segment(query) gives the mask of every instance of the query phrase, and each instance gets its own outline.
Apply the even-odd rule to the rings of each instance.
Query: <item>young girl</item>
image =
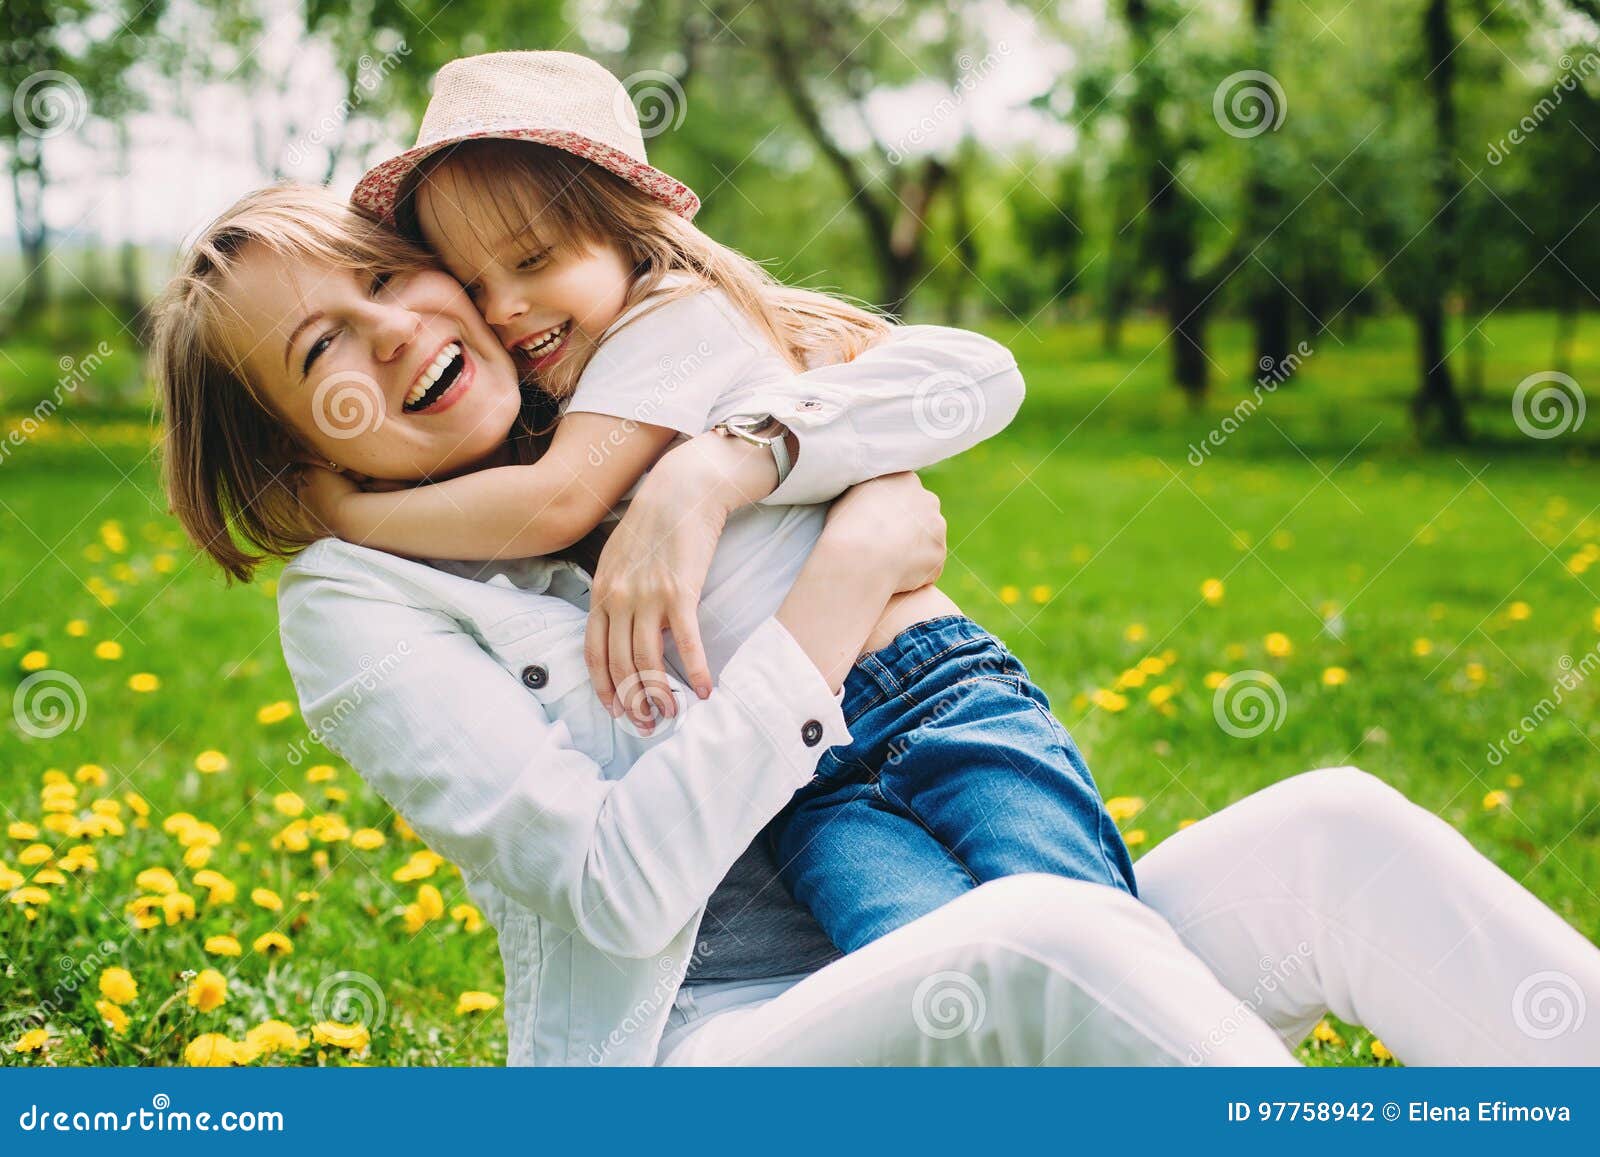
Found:
[[[667,656],[702,696],[740,641],[777,608],[822,530],[823,505],[781,505],[789,450],[762,402],[763,389],[817,363],[845,360],[892,335],[885,320],[823,294],[781,287],[755,265],[689,223],[699,201],[686,187],[647,164],[636,118],[620,83],[595,62],[570,53],[497,53],[454,62],[439,72],[417,147],[371,171],[358,186],[353,201],[426,244],[465,287],[499,338],[561,410],[548,451],[533,465],[495,467],[407,490],[370,492],[328,470],[317,470],[310,503],[333,534],[368,546],[431,559],[485,560],[547,554],[571,546],[608,518],[671,443],[710,430],[771,442],[781,484],[770,500],[730,517],[705,582],[697,634],[682,614],[621,631],[591,622],[611,651],[635,656],[644,687],[599,688],[613,715],[645,698],[665,717],[676,710],[658,692],[674,683],[660,658],[662,627],[671,628],[676,653]],[[851,951],[991,878],[1040,870],[1135,891],[1129,855],[1075,746],[1020,662],[931,585],[899,597],[887,616],[892,641],[860,658],[846,681],[843,704],[852,742],[832,749],[768,832],[783,879],[843,951]],[[471,384],[462,350],[447,345],[415,378],[403,407],[412,414],[443,411]],[[928,422],[981,420],[982,396],[958,396],[936,375],[925,384]],[[306,374],[338,335],[312,332],[290,344]]]

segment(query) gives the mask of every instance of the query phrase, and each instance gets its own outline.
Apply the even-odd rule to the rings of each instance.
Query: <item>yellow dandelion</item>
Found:
[[[1229,675],[1225,672],[1212,670],[1203,677],[1203,685],[1209,690],[1215,690],[1227,682]]]
[[[1106,800],[1105,805],[1108,813],[1114,821],[1120,823],[1133,818],[1142,812],[1147,803],[1143,798],[1134,796],[1117,796]]]
[[[15,821],[8,824],[7,833],[9,838],[17,840],[36,840],[39,835],[39,830],[35,825],[22,821]]]
[[[1114,713],[1124,710],[1128,704],[1127,697],[1111,690],[1105,689],[1096,689],[1090,696],[1092,703],[1104,710]]]
[[[1487,792],[1482,800],[1482,806],[1485,811],[1490,811],[1508,808],[1510,800],[1508,793],[1502,790],[1497,789]]]
[[[398,882],[412,882],[431,877],[443,862],[443,858],[426,848],[412,854],[406,863],[392,873],[392,879]]]
[[[152,693],[160,688],[160,680],[156,675],[148,672],[141,672],[130,676],[127,682],[129,689],[137,693]]]
[[[309,783],[323,783],[333,780],[337,774],[336,769],[330,765],[318,764],[307,769],[306,778]]]
[[[95,645],[93,652],[96,658],[107,661],[113,661],[120,660],[124,654],[124,649],[121,643],[114,640],[102,640]]]
[[[386,838],[382,832],[372,828],[362,828],[352,833],[349,843],[352,847],[361,851],[372,851],[382,848],[386,842]]]
[[[1179,820],[1177,826],[1178,830],[1184,830],[1194,825],[1198,821],[1194,818],[1184,818]]]
[[[347,801],[349,797],[349,793],[342,787],[335,785],[331,785],[324,788],[324,798],[330,802],[341,803]]]
[[[1336,666],[1330,666],[1322,672],[1322,682],[1325,686],[1332,687],[1342,686],[1347,682],[1348,674],[1346,669]]]
[[[1434,646],[1431,640],[1425,637],[1419,637],[1414,639],[1411,645],[1411,653],[1417,657],[1426,657],[1432,653]]]
[[[102,766],[94,764],[84,764],[76,769],[75,778],[78,783],[93,786],[104,786],[108,781],[108,774]]]
[[[1280,632],[1273,632],[1264,637],[1264,646],[1268,655],[1275,658],[1285,658],[1292,654],[1293,646],[1288,636]]]
[[[1370,1043],[1370,1052],[1374,1059],[1380,1061],[1391,1061],[1395,1058],[1392,1053],[1384,1044],[1381,1039],[1373,1038]]]
[[[264,706],[257,710],[256,717],[259,724],[270,725],[278,723],[290,718],[293,712],[293,706],[287,701],[279,701]]]
[[[189,893],[175,892],[161,897],[161,906],[166,924],[170,927],[176,925],[185,919],[194,919],[196,914],[195,901]]]
[[[196,886],[208,889],[207,903],[213,906],[232,902],[237,897],[237,887],[231,880],[211,868],[195,872],[193,879]]]
[[[1512,603],[1508,609],[1508,616],[1511,621],[1524,621],[1531,617],[1532,612],[1531,607],[1527,602],[1517,601]]]
[[[66,884],[67,878],[63,873],[55,869],[44,869],[35,873],[32,882],[38,885],[44,885],[61,886]]]
[[[126,1034],[130,1022],[127,1013],[116,1003],[108,999],[103,999],[95,1002],[95,1007],[112,1032],[118,1035]]]
[[[34,672],[42,670],[49,666],[49,656],[47,652],[40,650],[33,650],[24,654],[19,662],[23,671]]]
[[[69,621],[66,625],[65,629],[68,635],[75,637],[83,637],[88,633],[89,626],[88,621],[81,619],[75,619]]]
[[[208,968],[201,971],[191,982],[188,989],[188,1003],[202,1012],[209,1012],[221,1006],[227,1000],[228,984],[226,977],[215,969]]]
[[[12,892],[9,897],[12,903],[18,906],[31,905],[41,906],[50,903],[51,895],[44,888],[29,885],[18,888]]]
[[[428,920],[438,919],[445,913],[445,906],[442,896],[438,888],[430,884],[424,884],[419,887],[416,902]]]
[[[1030,599],[1036,604],[1042,605],[1048,603],[1052,595],[1052,590],[1049,586],[1040,584],[1031,587],[1029,593]]]
[[[456,1015],[462,1015],[490,1011],[499,1006],[499,999],[494,994],[482,991],[469,990],[460,994],[456,1007]]]
[[[1208,578],[1202,584],[1200,590],[1203,598],[1206,603],[1213,606],[1219,605],[1223,600],[1225,595],[1225,587],[1221,580],[1214,578]]]
[[[1511,773],[1506,778],[1506,782],[1507,786],[1514,789],[1522,787],[1524,783],[1523,777],[1519,774]]]
[[[1136,643],[1145,640],[1148,636],[1148,628],[1142,623],[1135,622],[1129,625],[1124,632],[1125,641]]]
[[[1006,585],[1001,587],[998,593],[998,597],[1003,604],[1008,606],[1016,604],[1020,599],[1021,593],[1018,587],[1014,585]]]
[[[32,1053],[40,1051],[45,1048],[49,1040],[48,1030],[41,1028],[36,1028],[23,1033],[12,1045],[13,1051],[17,1053]]]
[[[129,971],[120,967],[113,967],[104,970],[99,977],[98,984],[102,996],[119,1005],[129,1003],[136,999],[138,994],[137,983]]]
[[[224,1035],[217,1033],[206,1033],[197,1037],[186,1046],[184,1052],[185,1064],[195,1067],[226,1067],[238,1063],[238,1051],[234,1042]]]
[[[204,943],[204,951],[209,954],[218,956],[235,957],[242,955],[242,948],[239,941],[231,935],[222,934],[208,937]]]
[[[325,843],[341,842],[348,839],[351,833],[349,827],[340,816],[328,814],[321,814],[311,818],[310,823],[311,834],[320,842]]]
[[[34,866],[47,863],[52,859],[53,851],[49,845],[39,843],[28,846],[18,853],[17,859],[19,863],[25,866]]]
[[[302,797],[294,792],[284,792],[276,794],[273,798],[273,808],[281,814],[291,818],[297,817],[303,814],[306,805]]]
[[[460,923],[464,931],[468,933],[475,933],[481,930],[483,923],[481,912],[472,904],[462,903],[452,907],[449,912],[451,919]]]
[[[142,870],[137,874],[135,882],[138,887],[148,892],[167,894],[176,892],[179,886],[175,877],[169,870],[163,867],[152,867]]]
[[[1131,829],[1124,834],[1124,842],[1129,847],[1136,847],[1144,844],[1147,840],[1147,832],[1143,829]]]
[[[312,1039],[316,1044],[340,1048],[350,1052],[360,1052],[370,1045],[370,1035],[365,1025],[358,1023],[349,1024],[333,1021],[324,1021],[312,1026]]]
[[[286,935],[276,931],[271,931],[258,936],[251,946],[255,952],[265,955],[291,955],[294,949],[292,943]]]
[[[1342,1036],[1325,1020],[1319,1022],[1312,1032],[1315,1040],[1324,1045],[1340,1045],[1344,1043]]]
[[[204,774],[214,774],[226,771],[230,768],[230,761],[224,753],[216,750],[206,750],[197,755],[194,761],[195,769]]]
[[[249,1030],[245,1036],[246,1042],[251,1045],[262,1055],[277,1053],[296,1054],[309,1047],[309,1039],[296,1033],[292,1026],[280,1020],[267,1020]]]
[[[251,899],[257,906],[270,911],[281,911],[283,907],[283,902],[280,896],[274,891],[264,888],[255,888],[251,894]]]

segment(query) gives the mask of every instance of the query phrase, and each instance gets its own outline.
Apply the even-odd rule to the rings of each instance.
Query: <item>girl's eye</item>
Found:
[[[302,376],[306,375],[316,360],[331,344],[334,335],[330,333],[317,338],[308,349],[302,367]]]
[[[376,273],[372,279],[370,289],[371,294],[375,295],[381,291],[393,280],[394,276],[392,272],[385,271]]]
[[[548,248],[525,257],[518,265],[519,270],[530,270],[538,267],[543,264],[552,250]]]

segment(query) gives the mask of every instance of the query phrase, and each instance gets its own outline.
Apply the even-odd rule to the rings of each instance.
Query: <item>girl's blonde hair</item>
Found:
[[[250,379],[239,354],[224,340],[224,326],[232,312],[226,282],[248,250],[259,248],[282,257],[313,260],[376,275],[439,268],[424,249],[355,210],[321,186],[287,182],[246,195],[205,228],[180,258],[179,268],[154,310],[150,358],[163,410],[163,480],[170,508],[196,546],[210,555],[233,580],[248,581],[267,558],[286,558],[322,535],[304,515],[297,493],[302,464],[314,457],[297,433],[280,417]],[[520,457],[531,459],[539,451],[530,432],[542,419],[539,397],[525,393],[524,418],[512,435]]]
[[[797,372],[814,365],[849,360],[888,334],[891,325],[883,317],[828,293],[784,286],[758,263],[710,237],[651,196],[594,163],[553,147],[515,140],[476,139],[440,151],[418,167],[396,199],[395,220],[404,237],[422,243],[418,209],[419,192],[425,188],[459,204],[461,188],[472,187],[493,207],[504,236],[518,236],[530,232],[549,241],[614,247],[635,273],[625,301],[628,308],[657,293],[656,305],[711,287],[718,289],[763,332]],[[562,399],[573,392],[585,360],[568,357],[537,382],[551,396]],[[689,273],[695,280],[675,289],[660,291],[661,280],[670,273]],[[487,223],[474,223],[480,233]]]

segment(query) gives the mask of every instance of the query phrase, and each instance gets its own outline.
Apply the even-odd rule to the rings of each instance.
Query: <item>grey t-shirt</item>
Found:
[[[810,972],[842,955],[807,910],[794,899],[779,878],[764,839],[759,837],[738,859],[710,897],[685,983],[761,979]]]

